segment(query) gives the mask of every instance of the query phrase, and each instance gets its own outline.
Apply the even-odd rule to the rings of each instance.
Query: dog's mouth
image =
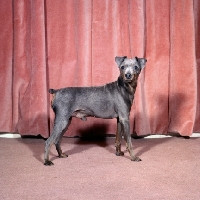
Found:
[[[136,78],[137,80],[138,75],[136,74],[125,74],[124,79],[125,82],[130,83],[134,81]]]
[[[131,83],[133,79],[125,79],[125,82],[130,83]]]

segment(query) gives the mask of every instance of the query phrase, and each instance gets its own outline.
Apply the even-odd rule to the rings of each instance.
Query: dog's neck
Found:
[[[125,82],[121,76],[119,76],[118,81],[118,85],[124,87],[122,88],[126,88],[125,89],[129,95],[133,98],[136,90],[137,84],[137,78],[136,80],[134,79],[130,82]]]
[[[130,110],[133,102],[134,96],[136,90],[137,84],[137,80],[130,82],[125,82],[123,78],[120,76],[117,81],[118,86],[120,90],[123,94],[124,97],[126,97],[127,104],[129,105],[129,108]]]

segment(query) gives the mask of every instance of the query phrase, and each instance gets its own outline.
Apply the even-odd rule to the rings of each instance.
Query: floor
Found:
[[[58,158],[54,145],[51,149],[50,158],[55,164],[52,166],[43,166],[44,139],[34,138],[10,138],[0,137],[0,195],[2,200],[21,200],[25,199],[36,200],[49,200],[53,199],[64,200],[108,200],[134,199],[163,200],[175,200],[179,199],[184,200],[196,200],[200,198],[200,153],[200,137],[192,137],[188,139],[180,137],[150,138],[136,139],[132,140],[136,155],[140,157],[142,161],[137,163],[130,160],[129,154],[125,151],[125,156],[121,157],[115,156],[115,148],[114,146],[115,138],[111,137],[94,139],[72,138],[63,138],[62,145],[62,149],[70,156],[67,158]],[[123,150],[125,150],[125,145],[123,144]]]

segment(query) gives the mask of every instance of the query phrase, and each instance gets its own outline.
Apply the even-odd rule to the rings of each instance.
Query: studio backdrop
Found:
[[[200,132],[200,5],[200,1],[195,0],[71,0],[0,0],[0,108],[1,112],[0,119],[0,132],[16,132],[22,135],[41,135],[48,138],[52,130],[54,115],[50,105],[51,97],[48,91],[50,87],[56,89],[71,86],[93,86],[102,85],[108,82],[116,81],[119,75],[119,70],[114,60],[115,56],[144,57],[148,60],[146,67],[141,73],[130,116],[131,132],[138,135],[178,133],[184,136],[189,136],[194,132]],[[99,131],[108,134],[116,134],[116,119],[109,120],[89,118],[86,122],[74,118],[65,136],[75,136],[90,132],[92,135]]]

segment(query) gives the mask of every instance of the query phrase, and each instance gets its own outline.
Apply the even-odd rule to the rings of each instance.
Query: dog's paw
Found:
[[[68,157],[68,155],[63,153],[58,156],[60,158],[64,158]]]
[[[133,156],[135,157],[131,158],[131,161],[133,161],[137,162],[142,161],[139,157]]]
[[[116,156],[124,156],[124,152],[120,151],[121,152],[116,151]]]
[[[50,166],[54,165],[54,163],[48,160],[45,160],[44,165],[46,166]]]

